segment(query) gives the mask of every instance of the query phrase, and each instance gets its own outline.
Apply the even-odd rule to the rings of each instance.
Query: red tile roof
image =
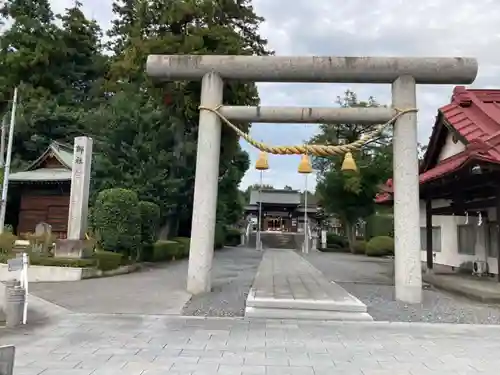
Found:
[[[419,179],[421,184],[431,181],[457,170],[471,160],[479,160],[496,164],[500,164],[500,90],[487,90],[467,89],[461,85],[454,89],[451,103],[438,109],[445,121],[457,131],[468,143],[464,151],[442,160],[434,167],[420,174]],[[375,199],[378,204],[392,200],[392,180],[390,178]]]

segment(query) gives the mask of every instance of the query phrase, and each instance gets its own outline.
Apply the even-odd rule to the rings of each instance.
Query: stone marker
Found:
[[[72,171],[70,201],[68,223],[67,240],[81,240],[85,238],[85,234],[87,227],[88,205],[92,156],[92,150],[93,142],[91,138],[87,137],[76,137],[74,143],[74,153]]]
[[[35,235],[38,236],[48,235],[50,236],[52,232],[52,228],[50,224],[43,222],[41,222],[37,224],[35,228]]]
[[[88,137],[76,137],[74,141],[74,154],[73,159],[70,200],[68,220],[67,239],[57,239],[54,251],[54,257],[78,258],[82,258],[86,256],[86,247],[85,234],[87,229],[88,207],[92,154],[93,140]]]
[[[14,364],[15,356],[15,347],[11,345],[7,346],[0,346],[0,375],[13,375]]]

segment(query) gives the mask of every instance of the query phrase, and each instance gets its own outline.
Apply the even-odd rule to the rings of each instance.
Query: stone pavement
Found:
[[[68,282],[46,283],[30,283],[30,293],[36,296],[74,312],[85,313],[155,314],[180,314],[184,306],[191,296],[186,290],[187,260],[172,262],[148,266],[141,271],[129,274],[111,277]]]
[[[4,344],[15,344],[17,352],[14,375],[172,375],[261,375],[328,375],[337,374],[360,375],[431,375],[496,374],[500,365],[500,327],[464,325],[408,323],[359,322],[353,323],[305,321],[249,320],[238,318],[200,318],[173,316],[122,316],[76,314],[67,317],[54,324],[10,335],[4,330],[0,330],[0,341]]]
[[[265,252],[247,299],[245,317],[274,318],[281,318],[331,320],[373,320],[367,312],[366,305],[337,284],[326,279],[324,275],[303,258],[292,250],[286,249],[269,249]]]

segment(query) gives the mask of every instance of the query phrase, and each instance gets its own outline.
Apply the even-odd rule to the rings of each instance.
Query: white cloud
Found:
[[[497,47],[500,43],[500,5],[497,0],[458,1],[454,0],[422,0],[418,1],[402,0],[293,0],[254,0],[254,7],[257,14],[267,19],[260,29],[264,37],[268,38],[270,47],[280,55],[383,56],[465,56],[478,58],[480,66],[478,78],[472,87],[481,88],[491,88],[500,87],[500,51]],[[390,88],[386,85],[302,84],[260,84],[259,89],[263,105],[311,105],[321,106],[332,105],[336,97],[348,88],[353,89],[361,99],[373,95],[380,102],[390,104]],[[418,88],[419,122],[419,137],[421,142],[426,143],[430,134],[437,108],[449,102],[453,86],[426,86]],[[300,144],[314,133],[315,125],[283,125],[255,124],[252,129],[252,135],[259,140],[274,144]],[[304,188],[304,178],[296,173],[299,157],[273,156],[270,160],[271,169],[265,172],[265,182],[280,187],[290,185],[296,188]],[[111,0],[84,0],[84,7],[86,14],[95,18],[105,27],[109,24],[111,13]],[[258,171],[250,170],[244,180],[243,186],[259,182]],[[52,0],[55,12],[72,5],[73,0]],[[259,153],[245,146],[250,151],[253,164]]]

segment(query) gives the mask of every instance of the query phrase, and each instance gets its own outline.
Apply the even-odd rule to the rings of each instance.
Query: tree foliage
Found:
[[[313,166],[316,170],[318,179],[317,192],[320,198],[320,203],[327,213],[334,214],[340,218],[346,230],[351,247],[355,243],[354,226],[359,219],[368,217],[375,211],[374,199],[380,185],[392,176],[392,164],[391,129],[387,128],[377,140],[367,145],[353,154],[358,168],[357,172],[341,170],[343,156],[335,156],[327,158],[313,158]],[[359,139],[365,134],[372,130],[372,126],[356,124],[325,125],[320,125],[320,132],[311,139],[311,143],[320,144],[344,144],[353,142]],[[376,107],[380,105],[371,97],[366,101],[359,101],[355,93],[349,90],[343,96],[338,98],[337,103],[342,107]]]
[[[91,201],[104,189],[123,188],[136,192],[139,198],[156,204],[161,208],[162,223],[173,222],[180,235],[189,236],[190,232],[201,82],[176,82],[156,84],[145,75],[145,64],[148,54],[222,54],[265,55],[271,53],[257,30],[263,19],[255,14],[250,0],[186,0],[171,2],[156,0],[116,0],[113,4],[114,17],[109,33],[110,43],[102,45],[103,34],[98,24],[84,15],[78,1],[61,15],[53,14],[49,1],[5,0],[0,7],[0,15],[10,25],[0,36],[0,115],[5,114],[15,86],[20,86],[20,103],[13,149],[13,168],[18,168],[36,159],[52,140],[72,143],[75,136],[88,135],[94,139],[94,152]],[[242,212],[243,202],[238,186],[248,166],[248,155],[241,150],[235,133],[224,127],[222,134],[219,185],[218,221],[224,225],[232,224]],[[224,86],[224,102],[233,105],[256,105],[259,101],[256,84],[230,82]],[[250,124],[238,124],[244,130]]]

